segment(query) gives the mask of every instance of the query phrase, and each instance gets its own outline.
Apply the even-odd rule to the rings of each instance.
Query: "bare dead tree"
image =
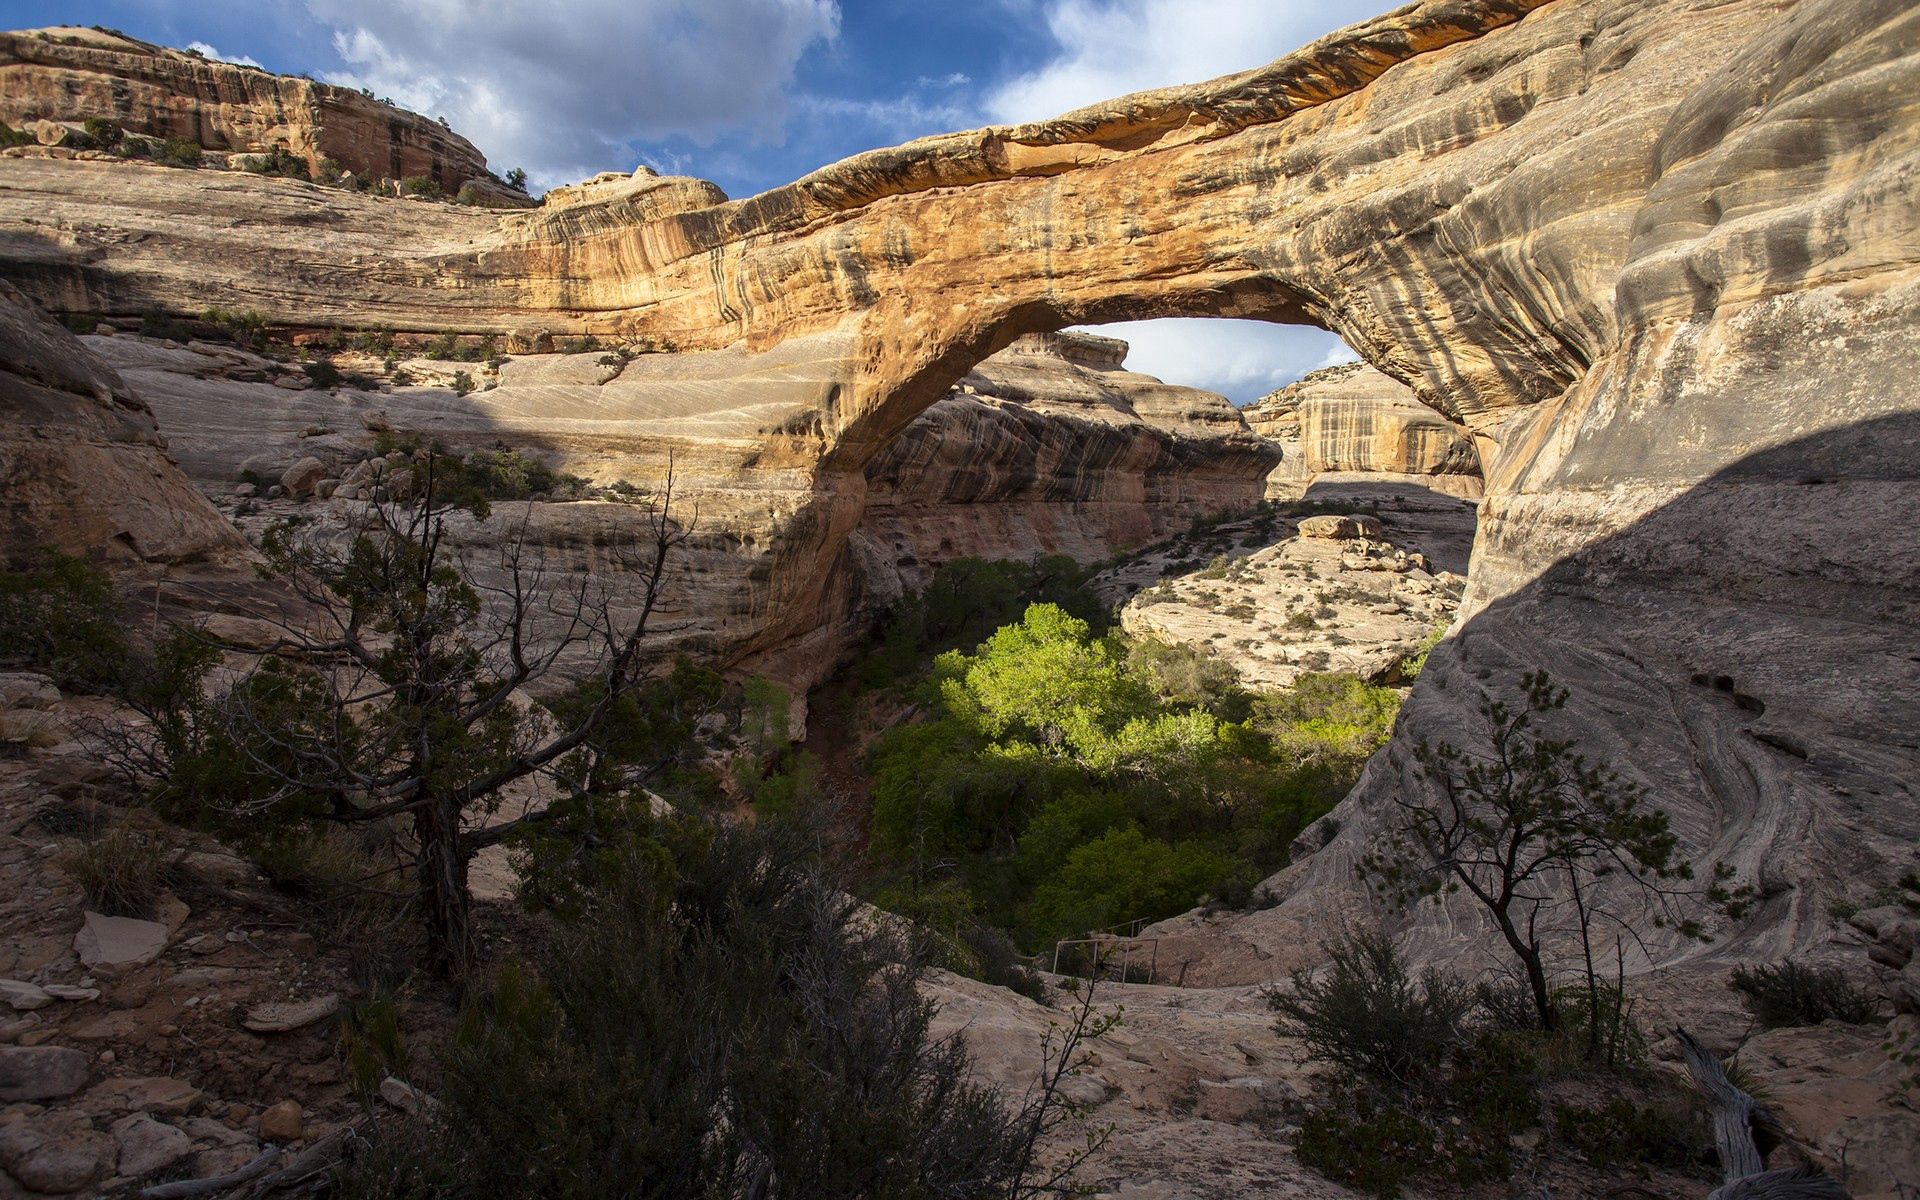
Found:
[[[1848,1190],[1795,1147],[1775,1113],[1732,1082],[1720,1060],[1684,1029],[1676,1030],[1688,1068],[1712,1107],[1717,1150],[1723,1169],[1723,1185],[1709,1194],[1708,1200],[1848,1200]],[[1800,1153],[1801,1162],[1791,1167],[1769,1171],[1766,1164],[1768,1153],[1784,1144]]]
[[[506,540],[495,571],[485,575],[448,540],[448,519],[460,510],[486,521],[491,509],[463,478],[459,461],[425,449],[416,454],[411,494],[379,497],[345,544],[283,523],[262,542],[269,572],[297,592],[309,611],[283,623],[274,644],[246,650],[256,665],[219,705],[229,745],[243,758],[253,787],[232,805],[244,813],[353,824],[394,821],[406,827],[431,969],[445,977],[463,972],[470,958],[469,866],[475,854],[542,816],[536,811],[495,822],[508,789],[539,777],[567,789],[611,782],[594,736],[642,680],[641,644],[657,616],[672,556],[692,532],[672,518],[674,464],[647,514],[645,538],[615,551],[622,612],[611,580],[583,572],[553,572],[528,545],[525,519]],[[524,689],[563,669],[587,678],[566,704],[544,713],[526,702]]]

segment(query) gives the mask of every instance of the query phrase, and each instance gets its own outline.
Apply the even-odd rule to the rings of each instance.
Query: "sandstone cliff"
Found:
[[[485,158],[470,142],[439,123],[350,89],[172,50],[99,29],[60,27],[0,34],[0,120],[15,127],[29,121],[81,122],[91,117],[114,121],[127,130],[160,138],[185,138],[211,150],[245,152],[283,148],[316,169],[327,157],[366,179],[426,177],[452,195],[468,180],[489,177]]]
[[[193,487],[170,459],[149,408],[108,365],[82,347],[68,331],[41,315],[12,288],[0,283],[0,480],[0,564],[23,562],[47,546],[92,559],[125,564],[166,564],[245,554],[245,543],[230,525]]]
[[[857,156],[757,198],[700,207],[695,188],[632,211],[593,201],[549,213],[448,215],[428,226],[392,202],[324,197],[270,180],[223,193],[183,173],[113,164],[5,163],[7,272],[43,303],[72,312],[251,304],[284,324],[490,331],[524,337],[591,331],[684,350],[685,388],[739,397],[741,461],[789,465],[792,490],[749,622],[734,632],[767,663],[787,655],[799,680],[829,658],[870,465],[969,369],[1022,334],[1122,318],[1214,314],[1322,324],[1476,439],[1488,479],[1464,620],[1407,707],[1405,734],[1466,738],[1481,689],[1543,665],[1582,696],[1572,716],[1593,754],[1624,765],[1675,813],[1689,853],[1760,878],[1769,902],[1708,952],[1673,939],[1652,946],[1660,961],[1827,946],[1831,904],[1903,871],[1915,839],[1920,750],[1890,731],[1920,726],[1915,640],[1917,461],[1916,311],[1920,311],[1920,12],[1901,0],[1424,0],[1235,77],[1119,99],[1048,122],[949,135]],[[1247,921],[1264,953],[1297,952],[1330,906],[1365,904],[1344,863],[1398,791],[1421,787],[1397,743],[1347,804],[1340,837],[1289,876],[1287,904]],[[177,221],[185,188],[211,213],[207,223]],[[1437,941],[1467,930],[1451,915],[1427,927]]]
[[[1269,478],[1269,494],[1278,497],[1297,497],[1318,474],[1350,472],[1421,476],[1436,488],[1467,497],[1479,494],[1480,460],[1469,431],[1417,400],[1409,388],[1366,364],[1350,364],[1321,369],[1263,397],[1243,413],[1251,429],[1281,446],[1286,456]]]

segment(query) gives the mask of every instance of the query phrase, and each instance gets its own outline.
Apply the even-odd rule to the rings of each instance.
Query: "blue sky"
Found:
[[[663,0],[0,0],[0,22],[9,29],[56,24],[104,24],[148,40],[362,87],[449,122],[483,149],[497,171],[524,166],[538,188],[637,165],[712,179],[736,198],[775,186],[849,154],[947,130],[1046,117],[1129,91],[1195,81],[1261,64],[1330,31],[1393,6],[1328,0]],[[1157,321],[1105,328],[1135,344],[1128,366],[1246,400],[1344,354],[1338,339],[1325,332],[1229,321]]]

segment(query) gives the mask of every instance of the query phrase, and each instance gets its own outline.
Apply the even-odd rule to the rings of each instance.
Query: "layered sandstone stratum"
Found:
[[[1697,870],[1724,863],[1759,887],[1760,903],[1706,945],[1658,933],[1630,955],[1627,970],[1712,979],[1732,961],[1859,958],[1836,914],[1868,903],[1911,865],[1919,841],[1920,613],[1920,379],[1920,206],[1920,9],[1898,0],[1423,0],[1241,75],[1117,99],[1043,123],[946,135],[856,156],[765,195],[724,203],[696,181],[660,180],[506,217],[326,192],[300,184],[98,162],[0,162],[5,274],[41,305],[67,314],[251,306],[285,327],[488,333],[527,350],[587,332],[659,350],[628,365],[730,417],[660,415],[689,439],[724,427],[724,454],[784,480],[764,524],[752,604],[727,618],[738,658],[813,679],[844,647],[849,571],[875,489],[870,470],[978,363],[1023,335],[1121,318],[1220,315],[1323,324],[1474,441],[1487,484],[1462,616],[1419,680],[1392,744],[1274,888],[1271,910],[1167,927],[1191,948],[1189,983],[1254,984],[1301,960],[1333,919],[1380,914],[1352,870],[1400,797],[1430,788],[1410,756],[1420,737],[1472,743],[1481,696],[1542,668],[1575,694],[1565,716],[1590,756],[1613,763],[1667,809]],[[1462,960],[1482,933],[1467,910],[1442,906],[1411,921],[1421,953]],[[585,403],[568,412],[592,447],[609,438]],[[171,493],[126,479],[134,499]],[[526,371],[579,371],[564,358]]]
[[[364,179],[428,178],[452,196],[469,180],[490,181],[486,159],[471,143],[442,124],[350,88],[293,77],[154,45],[98,28],[60,27],[0,34],[0,121],[15,127],[43,122],[77,124],[93,119],[111,121],[128,131],[162,139],[182,138],[214,151],[259,152],[282,148],[316,171],[327,158]]]
[[[1417,399],[1411,389],[1364,363],[1325,367],[1267,395],[1243,411],[1251,429],[1281,446],[1286,456],[1269,478],[1269,495],[1290,498],[1299,496],[1319,475],[1347,473],[1420,477],[1425,486],[1467,498],[1481,494],[1481,460],[1468,430]]]

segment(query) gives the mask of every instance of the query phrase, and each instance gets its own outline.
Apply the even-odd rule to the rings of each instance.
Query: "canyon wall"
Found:
[[[471,143],[440,123],[351,89],[160,47],[98,28],[63,27],[0,34],[0,121],[15,127],[38,120],[72,123],[98,118],[113,121],[126,130],[164,139],[183,138],[215,151],[249,152],[281,147],[316,169],[325,158],[367,179],[425,177],[452,195],[468,180],[489,177],[485,158]]]
[[[1108,320],[1209,314],[1322,324],[1476,440],[1488,479],[1466,610],[1405,712],[1402,734],[1342,810],[1337,837],[1283,880],[1284,904],[1245,921],[1250,970],[1268,971],[1332,910],[1366,907],[1350,859],[1404,790],[1421,788],[1404,748],[1417,735],[1470,739],[1479,693],[1543,666],[1580,694],[1568,716],[1587,745],[1650,786],[1701,863],[1727,862],[1761,881],[1767,902],[1714,950],[1657,941],[1657,956],[1775,952],[1824,943],[1830,903],[1905,870],[1916,835],[1916,660],[1916,422],[1920,389],[1912,375],[1920,281],[1920,12],[1901,0],[1427,0],[1344,30],[1255,71],[1110,101],[1048,122],[946,135],[853,157],[768,194],[721,204],[692,182],[666,182],[633,196],[498,217],[341,196],[267,180],[241,191],[192,173],[100,163],[4,163],[0,257],[19,286],[52,308],[93,313],[248,304],[282,324],[492,332],[528,342],[586,330],[673,349],[754,413],[741,427],[742,453],[791,464],[797,502],[767,559],[765,602],[739,634],[750,660],[823,662],[850,542],[868,507],[868,468],[974,365],[1022,335]],[[1436,945],[1468,928],[1445,912],[1425,927]]]
[[[1317,476],[1328,473],[1380,474],[1418,477],[1421,484],[1456,495],[1471,497],[1480,494],[1480,460],[1469,431],[1416,399],[1410,388],[1362,363],[1323,368],[1265,396],[1243,411],[1250,428],[1280,446],[1286,456],[1269,478],[1269,495],[1280,499],[1300,496]]]

